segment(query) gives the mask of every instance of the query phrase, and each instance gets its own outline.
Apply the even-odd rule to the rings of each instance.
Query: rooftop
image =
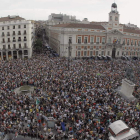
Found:
[[[74,23],[71,23],[67,24],[61,24],[55,25],[52,27],[57,27],[70,28],[83,28],[96,29],[105,30],[105,28],[103,26],[99,25],[86,24]]]
[[[6,17],[2,17],[0,18],[0,22],[8,21],[19,20],[24,20],[24,18],[17,16],[8,16]]]

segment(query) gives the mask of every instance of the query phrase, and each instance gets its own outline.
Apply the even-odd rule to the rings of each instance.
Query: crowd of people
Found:
[[[27,137],[27,136],[44,140],[48,140],[52,139],[57,140],[108,140],[108,125],[117,120],[123,120],[129,127],[133,127],[140,133],[140,111],[136,106],[138,100],[134,102],[128,102],[119,95],[116,90],[121,84],[122,80],[125,76],[125,70],[128,66],[134,69],[136,79],[135,83],[138,90],[140,85],[139,86],[140,77],[138,69],[139,69],[139,61],[130,61],[118,60],[108,61],[100,60],[102,61],[94,60],[84,60],[80,59],[74,60],[70,60],[70,64],[68,67],[68,62],[66,58],[50,58],[46,55],[43,54],[34,56],[30,59],[25,60],[17,59],[19,60],[3,61],[0,62],[0,101],[0,131],[4,134],[13,133]],[[25,94],[16,94],[13,89],[25,85],[29,85],[34,86],[34,91],[32,92],[30,97]],[[46,120],[44,119],[50,117],[54,118],[55,122],[55,128],[49,128]],[[134,95],[138,94],[136,90]]]

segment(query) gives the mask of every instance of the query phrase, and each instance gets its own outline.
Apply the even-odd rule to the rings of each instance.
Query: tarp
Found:
[[[65,131],[65,123],[63,122],[61,122],[61,126],[63,131]]]

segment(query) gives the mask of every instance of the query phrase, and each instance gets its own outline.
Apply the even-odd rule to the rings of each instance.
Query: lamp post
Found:
[[[71,39],[69,39],[69,40],[68,44],[69,42],[68,50],[68,69],[69,71],[69,66],[71,54],[71,46],[70,46],[72,42],[71,43]]]

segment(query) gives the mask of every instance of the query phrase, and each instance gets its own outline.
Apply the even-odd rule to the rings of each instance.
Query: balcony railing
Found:
[[[5,34],[2,34],[2,36],[5,36]]]
[[[26,32],[24,32],[23,35],[26,35]]]
[[[10,34],[7,34],[7,36],[10,36]]]
[[[87,42],[84,42],[84,44],[87,44]]]
[[[96,42],[96,44],[99,44],[99,42]]]
[[[13,40],[13,42],[16,42],[16,40]]]
[[[78,44],[81,44],[81,42],[78,42]]]
[[[13,35],[16,35],[14,32]]]
[[[102,42],[102,44],[105,44],[105,42]]]
[[[93,42],[90,42],[90,44],[93,44]]]
[[[18,39],[18,41],[21,41],[21,39]]]
[[[24,39],[24,41],[27,41],[27,39]]]
[[[5,41],[2,41],[2,43],[5,43]]]
[[[9,43],[10,41],[11,40],[6,41]]]
[[[21,35],[21,33],[18,33],[18,35]]]

